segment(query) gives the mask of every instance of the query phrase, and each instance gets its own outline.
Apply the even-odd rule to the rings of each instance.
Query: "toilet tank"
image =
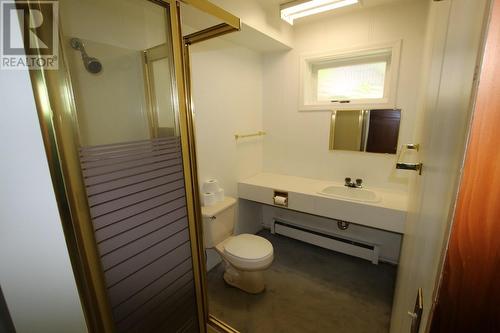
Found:
[[[232,235],[236,219],[236,199],[231,197],[226,196],[222,202],[219,202],[211,206],[206,206],[202,207],[204,238],[205,248],[212,248]]]

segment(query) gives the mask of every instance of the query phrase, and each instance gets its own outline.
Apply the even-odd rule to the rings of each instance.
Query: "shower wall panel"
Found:
[[[172,137],[115,144],[80,148],[80,156],[93,225],[115,323],[119,332],[159,332],[196,331],[196,308],[183,172],[180,141],[178,137]]]

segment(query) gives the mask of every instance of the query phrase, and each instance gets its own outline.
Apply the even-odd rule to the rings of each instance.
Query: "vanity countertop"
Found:
[[[346,199],[327,196],[319,193],[325,187],[334,185],[343,187],[343,184],[329,181],[269,173],[261,173],[238,183],[238,193],[240,198],[260,202],[265,204],[274,205],[273,198],[275,190],[279,191],[288,192],[288,209],[294,210],[331,218],[343,220],[358,224],[403,234],[407,209],[407,193],[392,190],[368,187],[368,189],[377,193],[382,199],[377,202],[359,202]]]

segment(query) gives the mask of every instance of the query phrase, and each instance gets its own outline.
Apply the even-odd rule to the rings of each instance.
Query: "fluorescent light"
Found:
[[[312,1],[299,2],[295,5],[292,3],[286,4],[281,7],[281,18],[287,22],[292,25],[295,19],[331,10],[351,5],[357,4],[360,0],[310,0]]]

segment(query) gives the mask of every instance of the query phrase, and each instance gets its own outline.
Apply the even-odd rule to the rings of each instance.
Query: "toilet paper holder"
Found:
[[[284,207],[288,207],[288,192],[274,190],[273,201],[274,205]]]

